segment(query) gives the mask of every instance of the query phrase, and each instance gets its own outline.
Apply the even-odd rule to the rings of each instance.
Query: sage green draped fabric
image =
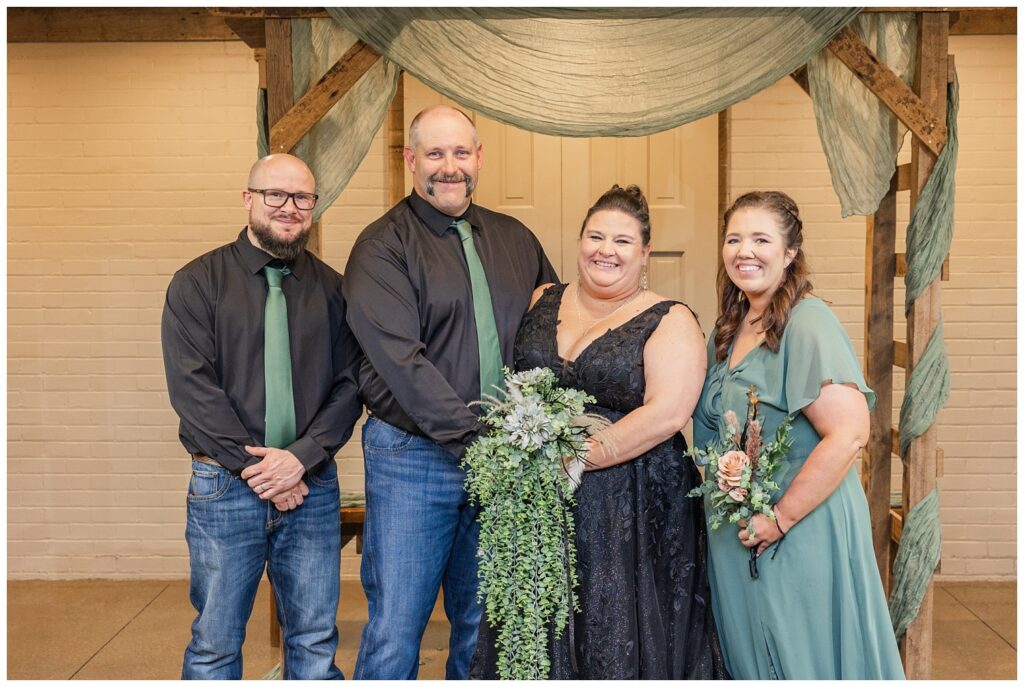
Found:
[[[896,166],[897,156],[907,130],[883,102],[874,95],[845,64],[828,49],[822,49],[808,63],[808,78],[818,131],[831,175],[833,187],[840,201],[842,216],[874,214],[887,191]],[[912,83],[916,59],[917,21],[914,13],[866,13],[858,16],[850,25],[872,52],[908,85]]]
[[[943,260],[950,250],[953,230],[956,161],[958,153],[958,129],[959,83],[955,73],[947,92],[947,143],[941,152],[913,210],[907,232],[906,310],[908,314],[924,288],[939,276]],[[941,554],[941,530],[937,487],[909,511],[894,564],[894,585],[890,600],[890,612],[897,637],[901,637],[917,614]],[[921,358],[914,367],[907,384],[899,420],[900,452],[906,462],[910,444],[933,424],[940,409],[949,399],[951,376],[941,320],[937,325]],[[920,458],[930,461],[936,458],[927,455]]]
[[[896,639],[901,639],[911,623],[916,617],[934,571],[939,562],[941,553],[941,531],[938,526],[939,514],[938,488],[936,487],[910,511],[906,519],[893,567],[893,585],[888,604]]]
[[[649,135],[713,114],[757,93],[803,65],[857,15],[857,8],[524,9],[471,8],[326,8],[332,17],[392,62],[460,105],[516,127],[546,135],[584,137]]]
[[[923,290],[940,274],[943,261],[950,251],[953,233],[955,189],[955,174],[958,151],[958,134],[957,119],[959,103],[959,82],[954,73],[954,80],[947,88],[947,143],[940,154],[912,212],[907,231],[907,259],[908,269],[904,279],[906,287],[905,310],[909,315],[911,306]]]
[[[386,60],[378,60],[355,85],[302,139],[292,152],[309,165],[317,181],[317,191],[320,197],[313,214],[316,220],[334,202],[348,183],[366,154],[387,113],[387,109],[395,94],[399,73],[398,66]],[[296,19],[291,21],[293,90],[297,102],[358,39],[331,19]],[[266,114],[258,107],[259,131],[266,131]],[[263,155],[266,149],[258,149]]]
[[[906,459],[908,449],[913,440],[922,435],[933,423],[938,412],[948,399],[951,381],[947,352],[944,344],[942,323],[940,322],[934,331],[921,357],[917,362],[907,384],[899,417],[900,453]]]

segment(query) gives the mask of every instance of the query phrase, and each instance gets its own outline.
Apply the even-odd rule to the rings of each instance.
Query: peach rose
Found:
[[[748,490],[741,488],[735,488],[728,491],[729,495],[734,501],[739,502],[743,502],[748,494]]]
[[[742,474],[744,469],[750,467],[750,462],[748,456],[742,451],[734,450],[726,453],[719,459],[718,464],[717,475],[719,488],[723,491],[729,491],[740,486],[742,479]]]

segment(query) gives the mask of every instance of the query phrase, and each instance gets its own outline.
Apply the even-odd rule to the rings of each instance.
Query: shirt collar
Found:
[[[472,203],[462,215],[457,217],[451,216],[441,212],[420,196],[414,190],[409,196],[408,201],[415,215],[437,235],[442,236],[456,220],[463,219],[467,221],[478,231],[480,226],[476,216],[476,206]]]
[[[261,272],[263,268],[276,259],[265,251],[253,245],[248,238],[248,227],[244,227],[236,240],[235,245],[247,269],[253,274]],[[301,281],[310,258],[304,250],[288,267],[291,273]]]

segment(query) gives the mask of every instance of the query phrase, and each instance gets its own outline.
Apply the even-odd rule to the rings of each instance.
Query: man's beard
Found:
[[[289,263],[293,262],[305,249],[309,239],[310,227],[302,230],[292,238],[288,240],[279,239],[273,232],[268,223],[264,223],[250,216],[249,226],[262,249],[274,257]]]
[[[475,188],[475,180],[469,175],[464,173],[459,176],[447,176],[443,174],[436,174],[428,178],[426,186],[426,191],[428,195],[436,197],[435,190],[435,183],[452,183],[465,182],[466,188],[466,198],[470,198]]]

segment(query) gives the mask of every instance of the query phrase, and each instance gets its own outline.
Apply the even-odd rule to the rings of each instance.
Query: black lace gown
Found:
[[[701,477],[690,459],[685,457],[686,443],[680,434],[634,459],[610,468],[586,473],[577,491],[575,512],[580,610],[572,620],[577,670],[571,664],[569,631],[551,642],[551,679],[727,679],[711,612],[706,564],[706,539],[702,499],[686,497]],[[557,372],[562,385],[584,390],[595,397],[598,405],[587,408],[614,422],[643,403],[645,388],[643,352],[645,343],[674,302],[660,302],[596,339],[571,363],[558,356],[556,334],[558,311],[565,285],[551,286],[525,317],[517,336],[514,358],[517,371],[546,366]],[[488,679],[496,678],[496,635],[483,619],[470,677]]]

